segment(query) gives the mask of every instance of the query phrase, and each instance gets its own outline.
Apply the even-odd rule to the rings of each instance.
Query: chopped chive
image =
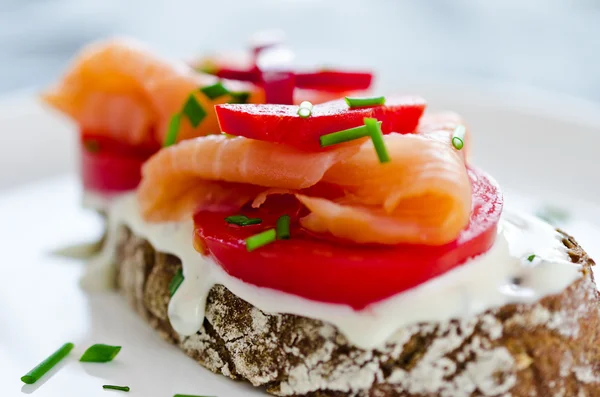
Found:
[[[170,120],[167,135],[164,144],[165,147],[170,146],[176,143],[178,133],[180,128],[181,120],[181,113],[177,113],[172,116]]]
[[[457,150],[461,150],[464,146],[464,140],[466,132],[466,127],[463,125],[458,125],[454,130],[452,137],[452,143],[453,145]]]
[[[218,66],[213,62],[209,61],[207,61],[202,64],[195,67],[195,70],[203,73],[215,75],[219,70]]]
[[[98,141],[93,139],[91,140],[85,140],[83,143],[86,150],[91,153],[95,153],[99,152],[100,149]]]
[[[250,93],[248,92],[230,92],[231,98],[231,100],[227,103],[236,104],[247,104],[250,97]]]
[[[115,390],[119,391],[128,392],[130,391],[130,387],[128,386],[124,386],[106,385],[102,385],[103,389],[108,390]]]
[[[182,112],[189,120],[193,127],[196,128],[205,117],[206,117],[207,113],[195,97],[194,94],[191,93],[183,107]]]
[[[203,396],[197,395],[188,395],[180,394],[176,394],[172,397],[215,397],[213,396],[207,396],[201,395]]]
[[[555,226],[563,224],[569,220],[570,215],[568,211],[562,208],[546,205],[536,211],[536,216],[550,224]]]
[[[262,223],[262,220],[259,218],[249,218],[243,215],[234,215],[225,218],[226,223],[235,224],[239,226],[246,226],[258,224]]]
[[[103,344],[95,344],[90,346],[80,358],[80,362],[88,362],[103,363],[112,361],[117,355],[121,351],[121,346],[114,346]]]
[[[176,292],[184,280],[182,269],[178,269],[178,270],[173,277],[170,283],[169,284],[169,288],[170,296],[172,297]]]
[[[290,216],[288,215],[284,215],[277,219],[276,226],[277,238],[280,239],[286,239],[284,240],[290,239]]]
[[[276,229],[272,228],[247,238],[245,239],[246,243],[247,251],[250,252],[275,241],[276,241]]]
[[[377,119],[373,118],[365,118],[364,121],[376,151],[377,155],[379,159],[380,163],[385,163],[391,161],[384,141],[382,132],[381,127],[381,123]]]
[[[218,82],[212,85],[206,86],[200,89],[200,91],[210,99],[215,99],[226,95],[229,94],[229,90],[225,87],[223,85],[220,80]]]
[[[537,255],[533,254],[531,255],[526,259],[530,262],[534,262],[533,261],[536,256]]]
[[[21,381],[27,384],[32,384],[37,381],[57,364],[65,357],[67,356],[74,347],[74,343],[66,343],[52,354],[30,371],[25,375],[21,377]]]
[[[325,147],[341,143],[350,141],[369,136],[369,132],[365,124],[360,126],[356,127],[332,133],[324,135],[320,137],[320,141],[321,147]]]
[[[313,104],[311,102],[307,101],[302,101],[299,106],[300,108],[304,108],[308,109],[312,111],[313,107]]]
[[[311,116],[312,111],[308,108],[304,108],[300,107],[298,110],[297,114],[302,118],[307,118]]]
[[[367,107],[385,105],[385,96],[380,96],[378,97],[371,97],[361,98],[349,97],[345,97],[346,102],[350,108],[361,107]]]

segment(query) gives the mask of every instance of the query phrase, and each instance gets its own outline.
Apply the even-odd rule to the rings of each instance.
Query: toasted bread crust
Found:
[[[301,397],[423,397],[427,396],[458,397],[491,396],[536,397],[600,397],[600,299],[591,270],[593,262],[571,236],[564,234],[564,242],[574,263],[582,264],[582,277],[558,295],[550,296],[533,305],[507,305],[466,320],[454,320],[438,324],[428,323],[416,325],[399,330],[383,349],[363,350],[353,346],[333,326],[323,322],[294,315],[265,313],[234,295],[222,285],[215,285],[209,294],[203,328],[192,337],[180,337],[170,326],[167,315],[170,281],[182,264],[177,257],[155,251],[147,241],[134,235],[127,228],[120,228],[119,235],[117,285],[132,307],[156,329],[164,339],[175,344],[206,368],[234,379],[243,379],[275,395]]]

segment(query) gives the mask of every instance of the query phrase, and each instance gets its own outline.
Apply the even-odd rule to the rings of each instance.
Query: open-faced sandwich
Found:
[[[90,279],[115,284],[136,311],[164,336],[208,369],[234,379],[243,379],[277,396],[442,397],[572,397],[600,395],[600,322],[599,297],[590,268],[594,264],[572,237],[531,216],[503,210],[502,192],[491,176],[469,163],[470,131],[456,113],[424,114],[425,100],[411,96],[345,98],[320,104],[219,104],[210,111],[210,129],[175,137],[177,142],[151,156],[143,166],[138,191],[118,196],[108,208],[108,238],[100,259],[90,269]],[[145,126],[143,137],[151,130],[156,145],[164,138],[169,118],[178,112],[194,84],[193,78],[174,103],[147,119],[141,116],[119,131]],[[174,82],[182,75],[164,81],[165,94],[179,92]],[[88,99],[106,95],[101,86],[91,90]],[[109,128],[112,111],[106,110],[103,128]],[[125,95],[118,106],[134,106]],[[115,177],[109,172],[97,180]],[[131,73],[140,76],[140,66]]]

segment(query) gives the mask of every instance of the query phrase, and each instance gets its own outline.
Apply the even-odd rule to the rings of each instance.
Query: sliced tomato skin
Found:
[[[301,88],[309,89],[313,89],[332,92],[341,92],[359,90],[366,90],[370,88],[373,78],[373,74],[369,72],[330,70],[324,70],[313,72],[302,72],[296,73],[296,85]]]
[[[297,115],[298,107],[289,105],[239,105],[233,104],[219,105],[215,107],[221,130],[226,133],[259,140],[281,143],[308,150],[320,150],[319,137],[323,135],[363,125],[365,117],[374,117],[381,121],[383,132],[411,133],[415,131],[420,118],[424,111],[426,103],[423,98],[410,96],[387,97],[385,106],[381,106],[349,109],[344,100],[336,100],[314,106],[311,116],[307,118],[302,118]]]
[[[135,189],[141,180],[141,168],[143,164],[155,150],[155,147],[134,148],[111,139],[88,133],[83,133],[80,142],[80,169],[82,181],[85,190],[105,194],[119,193]]]
[[[473,209],[469,225],[454,242],[441,246],[407,245],[389,246],[359,245],[308,234],[296,225],[292,230],[292,239],[275,242],[248,253],[243,239],[274,226],[283,209],[270,210],[265,208],[243,212],[246,216],[263,218],[263,224],[243,227],[228,224],[223,220],[230,213],[200,212],[195,216],[196,238],[227,273],[250,284],[282,291],[316,301],[348,305],[357,310],[363,309],[371,304],[417,286],[458,266],[467,260],[489,250],[495,241],[498,223],[503,205],[502,195],[495,181],[479,170],[471,169],[469,173],[473,188]],[[292,207],[290,216],[298,212]]]
[[[295,72],[295,86],[304,89],[311,89],[330,92],[338,92],[367,90],[371,86],[373,79],[373,73],[366,71],[319,70],[321,71]],[[218,68],[212,73],[221,78],[226,79],[245,81],[260,85],[263,83],[262,72],[255,66],[248,69],[237,69],[229,67],[222,67]]]

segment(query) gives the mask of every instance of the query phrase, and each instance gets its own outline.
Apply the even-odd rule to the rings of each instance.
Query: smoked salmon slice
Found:
[[[143,216],[150,221],[165,221],[185,219],[206,206],[222,206],[231,205],[238,208],[256,198],[254,205],[260,205],[268,194],[300,193],[296,196],[311,213],[300,221],[306,229],[361,243],[393,244],[414,243],[441,245],[453,240],[468,223],[471,207],[471,185],[463,159],[450,144],[414,134],[391,134],[383,136],[391,159],[390,163],[380,164],[371,141],[340,145],[335,150],[315,152],[301,151],[290,146],[240,137],[228,138],[222,134],[189,140],[162,150],[148,161],[143,168],[143,179],[137,193]],[[317,189],[301,192],[320,183],[338,187],[343,194],[336,198],[320,196]]]
[[[337,237],[363,243],[397,244],[402,243],[426,243],[432,245],[441,245],[452,241],[468,223],[471,206],[471,185],[464,162],[459,154],[448,144],[417,135],[388,134],[384,138],[392,162],[380,164],[371,141],[365,142],[356,154],[335,164],[324,174],[323,181],[340,186],[347,193],[343,198],[335,201],[301,195],[296,196],[312,212],[300,222],[306,228],[315,232],[328,232]]]
[[[142,181],[138,189],[138,198],[143,216],[150,221],[173,221],[180,220],[186,215],[191,216],[197,209],[205,209],[207,205],[214,206],[227,205],[238,187],[241,199],[232,204],[239,207],[263,191],[273,188],[296,190],[304,189],[314,185],[322,179],[325,172],[334,164],[358,151],[359,145],[342,145],[334,150],[315,152],[302,151],[289,146],[239,137],[229,138],[222,134],[188,140],[162,150],[152,157],[142,168]],[[213,189],[216,181],[226,182],[223,188],[217,191]]]
[[[461,116],[455,112],[447,111],[446,111],[423,115],[420,120],[416,131],[419,135],[441,142],[452,145],[452,136],[455,129],[460,125],[464,125],[466,129],[466,133],[464,139],[464,145],[460,153],[463,157],[468,159],[471,147],[471,135],[468,127]]]
[[[196,72],[186,64],[166,61],[155,55],[138,42],[124,39],[114,39],[90,45],[77,57],[61,81],[41,96],[44,101],[74,119],[79,125],[82,131],[113,138],[130,145],[161,145],[164,141],[169,120],[173,114],[180,111],[189,95],[193,93],[199,103],[206,111],[206,118],[195,128],[184,118],[177,140],[217,133],[219,129],[213,105],[231,100],[228,96],[211,99],[199,92],[200,88],[217,83],[217,77]],[[264,102],[264,96],[261,91],[252,85],[238,82],[224,81],[226,88],[233,92],[250,92],[250,102]]]

